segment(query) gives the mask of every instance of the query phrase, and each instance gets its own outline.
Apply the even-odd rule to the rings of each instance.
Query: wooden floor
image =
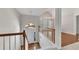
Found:
[[[78,41],[79,35],[75,36],[77,35],[74,35],[62,32],[61,35],[61,45],[64,46],[74,43],[79,41],[79,39]],[[56,39],[52,39],[54,43],[55,40]],[[54,33],[55,33],[55,32],[54,31]],[[55,36],[55,35],[54,34],[54,36]]]
[[[29,44],[29,48],[27,49],[31,50],[35,50],[34,49],[35,46],[37,50],[38,48],[39,50],[40,46],[38,42],[37,43],[33,43]]]
[[[62,42],[61,40],[62,44],[62,46],[64,46],[77,42],[79,40],[75,37],[77,36],[75,35],[65,33],[61,33]]]

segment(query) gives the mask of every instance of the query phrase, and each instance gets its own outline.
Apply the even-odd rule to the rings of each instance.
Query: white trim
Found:
[[[76,35],[76,33],[66,32],[62,32],[65,33],[73,35]]]
[[[61,49],[61,25],[62,13],[62,9],[60,8],[56,8],[55,11],[55,29],[56,27],[55,32],[55,44],[58,49]]]

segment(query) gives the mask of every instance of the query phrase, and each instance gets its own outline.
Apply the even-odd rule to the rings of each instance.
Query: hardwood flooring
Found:
[[[77,35],[74,35],[66,33],[61,33],[62,42],[61,40],[62,44],[62,46],[64,46],[77,42],[78,40],[76,36]]]
[[[61,43],[62,47],[68,45],[79,41],[79,39],[78,41],[79,35],[75,35],[67,33],[62,32],[61,35]],[[52,39],[54,43],[55,40],[56,39]],[[55,36],[54,34],[53,36]],[[55,35],[55,32],[54,33]]]
[[[38,49],[40,48],[39,42],[35,42],[37,43],[30,43],[28,49],[30,50],[34,50],[34,48],[35,46],[37,50]]]

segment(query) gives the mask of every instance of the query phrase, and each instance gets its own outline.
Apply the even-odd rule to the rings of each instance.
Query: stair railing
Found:
[[[20,36],[22,35],[23,39],[22,40],[23,45],[21,45],[21,50],[24,50],[29,47],[26,47],[26,40],[29,41],[27,40],[27,35],[26,35],[25,30],[23,32],[18,32],[18,33],[5,33],[5,34],[0,34],[0,37],[3,37],[3,50],[5,50],[5,41],[6,39],[5,38],[7,36],[9,37],[9,50],[11,50],[11,47],[10,44],[12,43],[10,41],[11,39],[10,39],[10,36],[15,36],[16,37],[18,34]],[[17,44],[16,41],[14,42],[15,43],[15,46]],[[18,38],[15,38],[15,40]],[[16,46],[15,47],[16,47]]]

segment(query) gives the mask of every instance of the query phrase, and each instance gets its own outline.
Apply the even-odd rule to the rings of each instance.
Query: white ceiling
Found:
[[[47,11],[51,14],[54,15],[54,8],[16,8],[17,11],[22,15],[30,15],[39,16],[45,12]]]

